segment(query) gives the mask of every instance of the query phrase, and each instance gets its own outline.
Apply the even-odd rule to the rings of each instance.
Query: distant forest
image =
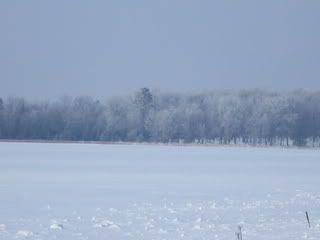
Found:
[[[115,97],[102,102],[88,96],[70,97],[64,97],[56,101],[34,103],[22,98],[14,98],[0,99],[0,139],[49,140],[96,141],[152,142],[159,143],[240,144],[263,145],[300,146],[320,147],[320,92],[299,90],[290,92],[282,93],[259,90],[225,91],[214,91],[197,94],[186,94],[164,93],[157,91],[152,91],[147,88],[143,88],[129,96]]]

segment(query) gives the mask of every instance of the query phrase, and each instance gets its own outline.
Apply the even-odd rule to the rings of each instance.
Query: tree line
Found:
[[[275,92],[259,90],[223,91],[215,91],[193,94],[164,93],[146,88],[142,88],[133,95],[109,98],[105,103],[88,96],[70,97],[64,97],[56,101],[30,102],[23,98],[14,98],[0,99],[0,139],[50,140],[146,142],[179,143],[245,144],[255,145],[314,146],[320,147],[320,92],[300,90],[288,92]]]

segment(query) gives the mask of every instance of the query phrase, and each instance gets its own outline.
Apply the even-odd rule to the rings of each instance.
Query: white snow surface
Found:
[[[262,240],[320,239],[320,151],[315,149],[294,149],[239,147],[187,146],[86,144],[8,143],[0,143],[0,240],[19,239],[60,239],[64,240],[81,239],[99,240],[106,239],[158,240],[199,239],[237,239],[236,233],[240,224],[244,240]],[[305,210],[309,213],[311,228],[307,224]]]

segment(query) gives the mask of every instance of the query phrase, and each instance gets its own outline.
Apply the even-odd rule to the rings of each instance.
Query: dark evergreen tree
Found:
[[[134,102],[138,109],[139,113],[139,125],[138,129],[139,139],[143,140],[144,141],[148,140],[150,136],[150,132],[147,129],[148,114],[149,114],[153,106],[153,97],[149,89],[147,88],[141,88],[139,92],[136,93],[134,100]]]

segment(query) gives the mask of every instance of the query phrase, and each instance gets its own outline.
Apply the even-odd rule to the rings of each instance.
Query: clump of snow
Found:
[[[64,225],[58,221],[56,220],[52,220],[51,222],[50,229],[56,230],[60,230],[64,229]]]
[[[93,220],[95,223],[93,226],[97,228],[106,228],[116,230],[120,230],[120,225],[117,224],[112,221],[105,219],[97,219],[93,218]]]
[[[34,233],[32,231],[28,230],[18,230],[15,236],[16,238],[20,238],[25,239],[30,238],[34,236]]]
[[[116,224],[112,223],[114,224],[109,225],[108,228],[111,229],[116,230],[120,230],[120,226]]]

